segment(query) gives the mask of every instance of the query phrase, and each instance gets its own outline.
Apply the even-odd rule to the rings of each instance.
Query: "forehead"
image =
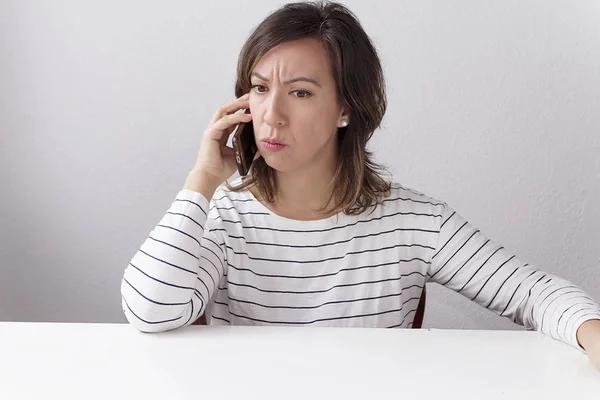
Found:
[[[279,76],[287,78],[298,76],[308,76],[316,79],[320,78],[324,80],[330,76],[330,62],[328,53],[324,45],[320,40],[311,38],[288,42],[283,43],[269,50],[259,61],[253,71],[265,76],[275,73]]]

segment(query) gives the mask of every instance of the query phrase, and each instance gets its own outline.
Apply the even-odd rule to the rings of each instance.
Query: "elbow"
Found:
[[[135,303],[135,299],[131,301],[122,295],[122,308],[125,316],[129,324],[137,330],[146,333],[155,333],[164,332],[182,327],[186,324],[187,318],[184,316],[191,311],[185,308],[178,313],[180,315],[173,315],[170,313],[165,313],[163,309],[159,309],[150,305],[140,304],[136,304],[136,307],[132,307],[132,302]]]
[[[124,303],[123,308],[124,314],[129,325],[136,329],[138,331],[144,333],[156,333],[162,331],[156,329],[157,327],[150,324],[143,322],[142,318],[133,313],[133,311],[127,308],[127,307]],[[125,300],[122,301],[125,303]]]
[[[179,328],[184,326],[191,321],[191,317],[194,313],[194,305],[192,299],[185,301],[179,300],[179,302],[168,302],[163,299],[157,300],[157,296],[158,291],[146,288],[149,293],[141,292],[135,288],[124,278],[121,285],[122,309],[129,324],[139,331],[147,333],[154,333],[163,332]]]
[[[122,300],[122,304],[123,312],[129,324],[130,325],[137,330],[144,333],[156,333],[168,330],[159,323],[152,323],[150,317],[152,313],[151,310],[145,310],[137,309],[134,311],[130,308],[129,304],[123,296]]]

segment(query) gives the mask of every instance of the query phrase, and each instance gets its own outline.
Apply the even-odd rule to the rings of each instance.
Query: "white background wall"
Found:
[[[244,1],[35,1],[3,0],[0,9],[0,320],[40,321],[123,322],[119,290],[123,269],[175,197],[196,157],[201,134],[217,106],[232,99],[237,55],[250,30],[283,2],[262,0]],[[389,166],[397,181],[447,202],[486,234],[527,262],[571,280],[600,300],[600,57],[600,4],[597,0],[561,1],[445,1],[346,1],[377,45],[384,63],[390,103],[383,128],[377,132],[371,145],[379,160]],[[441,287],[430,285],[426,316],[426,327],[515,328],[511,322],[500,318]]]

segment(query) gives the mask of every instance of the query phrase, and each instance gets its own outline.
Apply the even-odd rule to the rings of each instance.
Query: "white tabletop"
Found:
[[[217,327],[195,326],[159,334],[144,334],[125,324],[78,324],[12,323],[0,322],[0,399],[189,399],[377,399],[382,398],[417,399],[457,398],[468,399],[598,399],[600,395],[600,373],[595,370],[582,352],[535,332],[512,331],[400,330],[341,328],[241,327]]]

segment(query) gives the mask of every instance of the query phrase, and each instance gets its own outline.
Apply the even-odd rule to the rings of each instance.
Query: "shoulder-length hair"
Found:
[[[349,108],[349,125],[338,129],[338,162],[329,186],[331,193],[328,203],[334,206],[326,210],[326,205],[319,211],[342,211],[350,215],[357,215],[374,206],[390,194],[390,182],[383,178],[384,167],[375,163],[366,147],[375,130],[379,127],[387,108],[387,101],[382,67],[375,47],[354,14],[343,5],[332,2],[321,1],[310,3],[289,3],[270,14],[255,28],[243,46],[238,59],[235,94],[238,98],[251,90],[251,73],[260,60],[269,50],[282,43],[307,38],[317,38],[324,44],[329,55],[336,87],[338,101]],[[254,162],[248,175],[236,186],[226,185],[232,190],[241,190],[251,185],[256,185],[262,197],[270,203],[274,202],[277,191],[275,171],[267,165],[263,158],[258,158]]]

